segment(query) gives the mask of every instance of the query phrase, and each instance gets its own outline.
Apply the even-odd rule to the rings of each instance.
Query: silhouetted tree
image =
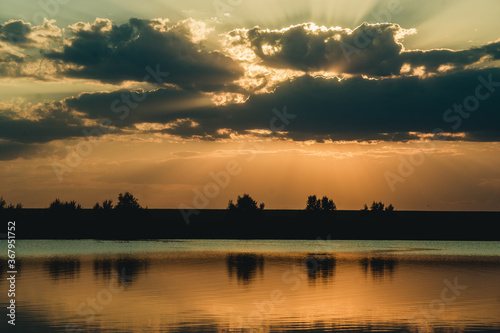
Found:
[[[385,207],[385,204],[381,202],[376,202],[374,200],[370,208],[371,213],[372,212],[390,212],[394,211],[394,206],[391,204],[388,205],[390,206]],[[365,206],[363,210],[367,211],[368,209],[365,203]]]
[[[229,200],[228,207],[229,210],[234,211],[250,212],[255,211],[260,211],[264,209],[265,205],[264,203],[260,203],[259,207],[257,204],[257,201],[253,200],[249,194],[243,194],[243,196],[238,196],[236,204],[234,204],[232,200]]]
[[[73,210],[80,210],[82,209],[81,205],[76,203],[77,202],[73,200],[69,202],[65,202],[65,207],[66,207]]]
[[[17,209],[22,209],[23,206],[22,203],[17,203],[15,206],[13,203],[7,204],[6,199],[5,201],[3,197],[0,197],[0,210],[3,209],[10,209],[8,210]]]
[[[23,204],[22,203],[18,203],[15,205],[12,203],[11,203],[5,208],[8,209],[12,210],[17,209],[21,209],[23,208]]]
[[[370,209],[373,212],[380,212],[384,211],[384,207],[385,205],[381,202],[377,202],[373,201],[371,206]]]
[[[122,209],[131,210],[137,210],[142,208],[138,203],[138,199],[134,197],[131,193],[127,192],[123,193],[125,194],[120,193],[118,198],[118,202],[116,206],[115,205],[115,209],[119,209],[124,210]],[[103,205],[104,207],[104,202]]]
[[[57,209],[62,207],[62,201],[61,203],[60,199],[56,198],[49,206],[49,209]]]
[[[112,200],[105,200],[102,205],[102,208],[105,210],[109,210],[113,209]]]
[[[80,210],[82,209],[81,205],[76,203],[77,202],[73,200],[69,202],[65,202],[64,205],[67,208],[73,210]]]
[[[324,196],[321,201],[321,210],[326,211],[334,211],[336,210],[336,206],[332,199],[327,198],[329,197]]]
[[[334,211],[336,210],[336,206],[334,202],[332,200],[325,196],[321,199],[317,199],[316,195],[313,195],[308,197],[306,206],[306,210],[309,211]]]
[[[308,197],[306,206],[306,210],[311,211],[318,211],[320,208],[320,202],[317,198],[316,195],[313,195]]]
[[[111,210],[113,209],[112,200],[107,200],[103,201],[102,205],[98,203],[96,203],[93,207],[94,210]]]
[[[76,203],[76,202],[77,201],[63,202],[57,198],[50,204],[49,209],[56,210],[65,210],[69,211],[74,210],[81,210],[81,205]]]
[[[360,210],[362,211],[369,211],[367,204],[365,202],[363,209]]]

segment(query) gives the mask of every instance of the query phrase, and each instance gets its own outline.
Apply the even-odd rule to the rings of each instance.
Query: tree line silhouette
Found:
[[[264,209],[265,205],[264,203],[260,203],[257,207],[257,201],[253,200],[249,194],[243,194],[243,196],[238,196],[237,201],[236,199],[236,204],[233,203],[233,200],[229,200],[227,209],[230,211],[249,212],[261,211]]]
[[[323,211],[325,212],[330,211],[334,211],[337,209],[336,205],[333,201],[333,200],[328,198],[327,196],[323,196],[321,200],[316,197],[316,195],[313,195],[308,197],[306,206],[306,210],[309,211]]]
[[[113,205],[113,200],[109,199],[103,201],[102,203],[96,202],[92,208],[96,211],[109,211],[114,210],[125,211],[145,209],[138,202],[138,200],[131,192],[119,193],[117,205]],[[259,204],[248,194],[244,193],[242,196],[238,195],[235,204],[231,198],[228,203],[227,210],[234,212],[248,213],[252,212],[256,212],[264,210],[265,206],[263,202]],[[316,195],[311,195],[307,198],[305,210],[311,212],[333,212],[337,210],[337,207],[333,200],[324,195],[320,200]],[[75,201],[63,201],[58,198],[51,202],[48,208],[54,211],[77,211],[82,209],[82,206]],[[369,208],[366,203],[360,211],[373,212],[391,212],[395,210],[394,206],[390,204],[386,207],[384,203],[373,201]],[[7,204],[3,197],[0,197],[0,210],[7,209],[23,209],[23,203],[12,204],[14,203]]]
[[[142,208],[138,202],[138,199],[133,196],[130,192],[120,193],[118,197],[118,202],[114,207],[111,200],[107,200],[103,201],[102,205],[97,202],[93,207],[94,210],[109,210],[113,209],[120,210],[138,210]]]
[[[229,200],[227,208],[229,211],[248,212],[253,212],[262,211],[265,206],[264,202],[257,206],[257,202],[250,195],[246,193],[236,199],[236,205],[233,200]],[[333,212],[337,210],[337,207],[333,200],[324,195],[320,200],[316,195],[310,195],[307,199],[305,210],[311,212]],[[386,207],[384,203],[374,201],[369,209],[365,203],[361,211],[380,212],[391,212],[395,210],[393,205],[391,203]]]
[[[381,212],[391,212],[395,210],[393,205],[391,204],[388,205],[390,206],[385,207],[385,204],[381,202],[375,202],[374,200],[369,210],[368,207],[365,203],[363,210],[362,208],[362,211]]]
[[[336,239],[385,239],[460,240],[498,240],[498,235],[490,231],[493,224],[500,218],[500,212],[471,212],[395,211],[393,205],[375,201],[357,210],[340,210],[332,197],[313,195],[305,196],[301,209],[270,209],[256,200],[250,194],[234,195],[232,203],[221,209],[201,209],[195,212],[187,219],[180,209],[149,209],[130,192],[124,192],[114,198],[96,202],[93,209],[83,209],[81,205],[75,201],[64,201],[59,198],[51,202],[50,207],[39,209],[13,209],[4,199],[0,200],[0,216],[11,221],[19,221],[23,233],[18,236],[24,239],[221,239],[314,239],[332,236]],[[452,227],[462,222],[466,223],[472,221],[477,221],[478,226],[472,229],[457,229]],[[403,225],[413,225],[411,229],[400,227]]]
[[[138,202],[138,199],[133,196],[129,191],[124,193],[120,193],[118,197],[118,202],[115,206],[111,199],[104,200],[101,205],[99,202],[94,204],[93,209],[96,211],[106,211],[117,210],[121,211],[126,210],[138,210],[143,209]],[[49,210],[60,211],[77,211],[82,209],[82,206],[75,201],[64,201],[64,202],[57,198],[49,206]]]
[[[0,210],[3,209],[22,209],[23,207],[22,203],[17,203],[15,206],[13,203],[7,204],[3,197],[0,197]]]

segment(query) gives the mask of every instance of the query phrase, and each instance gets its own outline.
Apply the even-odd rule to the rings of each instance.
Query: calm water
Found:
[[[133,242],[83,241],[17,241],[18,274],[16,284],[16,327],[8,326],[5,314],[0,324],[0,332],[406,332],[500,332],[500,242],[364,241],[253,241],[212,240]],[[5,310],[8,292],[6,258],[4,253],[0,265],[0,304]],[[0,245],[6,250],[6,240],[1,240]]]

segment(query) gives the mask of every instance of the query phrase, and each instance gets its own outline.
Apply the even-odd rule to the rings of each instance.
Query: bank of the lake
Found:
[[[243,214],[231,213],[226,210],[200,210],[191,214],[187,220],[180,210],[170,209],[150,209],[133,212],[101,211],[86,209],[75,211],[55,211],[47,209],[0,210],[0,219],[5,221],[16,220],[16,238],[21,239],[253,239],[319,239],[402,240],[500,240],[497,225],[500,221],[500,212],[453,212],[401,211],[377,213],[357,211],[338,211],[331,213],[313,213],[302,210],[266,210],[253,214]]]

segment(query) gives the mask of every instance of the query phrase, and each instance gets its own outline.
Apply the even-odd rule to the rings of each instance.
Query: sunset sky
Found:
[[[0,8],[0,194],[9,202],[22,202],[26,208],[47,207],[53,199],[75,200],[88,209],[97,201],[117,198],[119,192],[129,191],[139,198],[139,203],[150,208],[226,208],[228,200],[246,192],[271,209],[302,209],[311,194],[333,198],[339,209],[359,209],[375,200],[391,203],[399,210],[500,210],[500,2],[493,0],[389,0],[286,0],[183,0],[99,0],[3,0]]]

